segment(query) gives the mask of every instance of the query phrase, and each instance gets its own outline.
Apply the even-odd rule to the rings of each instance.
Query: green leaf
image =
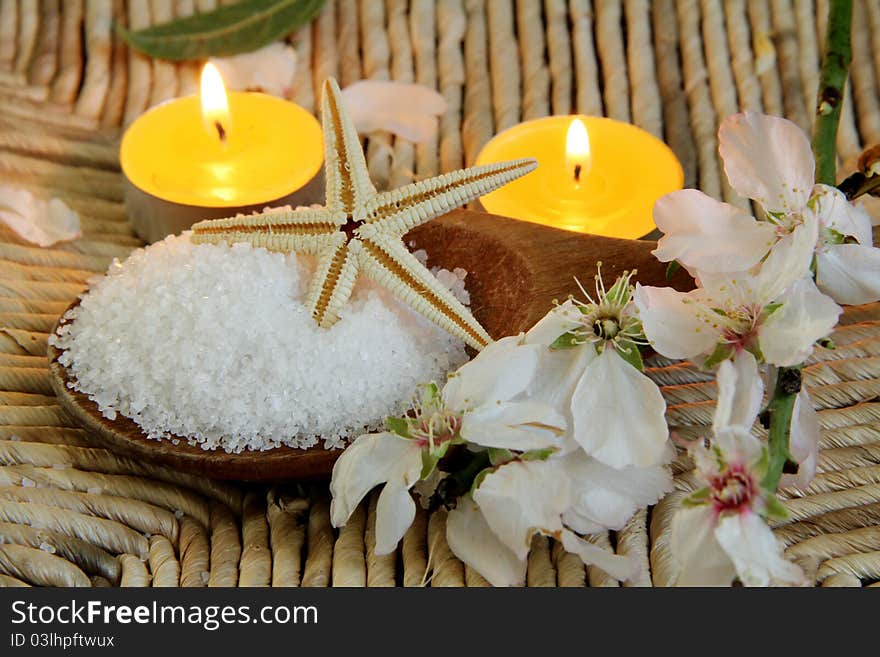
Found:
[[[634,343],[628,340],[620,340],[614,343],[617,353],[628,363],[634,367],[640,372],[644,370],[644,363],[638,346]]]
[[[769,519],[774,519],[783,520],[788,518],[789,514],[785,508],[775,495],[770,494],[765,497],[765,508],[766,514]]]
[[[606,298],[607,300],[616,305],[622,305],[629,300],[630,294],[629,276],[620,276],[615,281],[611,288],[607,289]]]
[[[501,465],[514,459],[514,455],[509,449],[495,448],[488,448],[488,452],[490,463],[494,466]]]
[[[432,407],[439,398],[440,396],[440,391],[436,383],[431,382],[419,385],[419,394],[421,403],[423,407]]]
[[[453,441],[445,441],[439,444],[437,444],[432,450],[429,446],[428,451],[430,451],[431,455],[439,461],[440,459],[444,458],[450,447],[453,443]]]
[[[777,212],[772,212],[765,209],[764,211],[766,216],[770,223],[779,224],[784,221],[786,216],[784,212],[781,211]],[[815,196],[808,201],[808,206],[815,208]],[[809,206],[812,201],[813,205]]]
[[[409,424],[405,418],[401,417],[387,416],[385,422],[387,430],[402,437],[410,439],[411,437],[409,430]]]
[[[223,6],[213,11],[197,14],[133,32],[117,26],[119,32],[131,47],[153,57],[176,61],[206,58],[212,56],[228,56],[255,50],[283,37],[314,18],[325,0],[242,0],[234,4]]]
[[[484,479],[490,474],[495,471],[495,467],[490,467],[482,470],[476,475],[472,483],[470,490],[471,494],[478,489]]]
[[[840,232],[834,229],[830,228],[825,228],[824,241],[831,244],[843,244],[846,240],[847,236]]]
[[[521,454],[520,460],[525,461],[542,461],[548,458],[558,450],[554,447],[549,447],[547,448],[530,450]]]
[[[549,347],[552,350],[560,350],[573,348],[581,345],[579,333],[572,331],[570,331],[558,337]]]
[[[770,463],[770,453],[766,446],[762,446],[760,458],[752,465],[752,469],[756,474],[758,476],[762,478],[768,470]]]
[[[711,355],[704,361],[703,366],[704,369],[713,369],[722,362],[732,357],[735,350],[730,344],[719,343]]]
[[[681,268],[681,264],[677,260],[673,260],[668,263],[665,274],[666,280],[670,280]]]
[[[421,453],[422,464],[422,468],[420,476],[421,481],[427,479],[433,472],[439,462],[440,458],[430,452],[431,450],[423,449]]]
[[[447,441],[437,446],[433,449],[426,447],[421,450],[422,466],[421,479],[425,479],[432,473],[439,463],[446,455],[452,442]]]
[[[764,312],[767,317],[772,314],[781,307],[782,307],[783,303],[779,302],[773,302],[775,303],[770,303],[764,306]]]
[[[687,508],[704,505],[708,500],[710,495],[710,491],[708,487],[704,487],[693,492],[681,501],[681,506]]]

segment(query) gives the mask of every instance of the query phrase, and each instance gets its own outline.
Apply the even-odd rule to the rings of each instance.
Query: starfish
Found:
[[[337,83],[331,78],[323,84],[322,119],[325,159],[326,201],[323,207],[292,210],[288,207],[269,209],[252,215],[204,221],[194,225],[192,239],[195,243],[224,243],[244,242],[271,250],[317,256],[317,268],[309,286],[306,303],[319,326],[327,328],[334,324],[351,295],[358,276],[363,274],[377,282],[431,321],[476,349],[486,346],[492,339],[463,304],[458,301],[404,245],[403,238],[408,231],[495,189],[535,168],[537,162],[527,159],[468,168],[413,183],[391,191],[377,192],[370,179],[358,135],[344,108]]]

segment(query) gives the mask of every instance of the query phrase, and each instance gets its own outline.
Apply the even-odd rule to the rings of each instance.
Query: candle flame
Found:
[[[591,163],[591,151],[588,133],[585,125],[581,119],[575,117],[568,128],[566,140],[566,170],[571,172],[574,181],[579,184],[589,171]]]
[[[216,136],[224,144],[228,136],[231,120],[226,89],[219,71],[214,64],[207,62],[204,67],[201,75],[200,92],[201,111],[206,130],[211,134]]]

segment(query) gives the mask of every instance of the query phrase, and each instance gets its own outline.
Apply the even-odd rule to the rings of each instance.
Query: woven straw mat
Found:
[[[0,0],[0,180],[64,199],[83,219],[84,238],[52,249],[35,248],[0,230],[0,585],[145,586],[483,586],[486,582],[452,555],[445,541],[445,515],[419,513],[396,555],[374,555],[375,496],[338,532],[330,527],[327,486],[245,487],[184,475],[95,448],[62,411],[52,394],[45,357],[46,339],[57,316],[93,276],[140,245],[126,221],[117,156],[119,130],[150,105],[196,89],[198,65],[154,61],[126,49],[111,28],[117,20],[135,29],[215,6],[215,0]],[[552,113],[602,114],[637,124],[669,143],[684,164],[686,184],[739,205],[724,179],[715,136],[719,119],[742,108],[783,115],[809,129],[827,0],[518,0],[342,0],[328,2],[314,23],[289,36],[301,63],[291,87],[294,100],[312,110],[321,81],[332,74],[344,85],[361,78],[412,80],[437,88],[449,103],[435,141],[417,146],[381,135],[370,138],[367,154],[373,178],[381,186],[395,186],[471,163],[487,138],[517,122]],[[880,578],[880,304],[849,309],[834,337],[836,351],[818,349],[805,373],[822,425],[819,474],[807,490],[782,493],[791,518],[775,532],[817,585],[862,587]],[[854,33],[855,56],[838,141],[844,167],[851,168],[862,147],[880,141],[880,2],[857,0]],[[632,586],[665,585],[676,576],[668,551],[668,520],[693,480],[684,456],[675,465],[678,489],[652,510],[637,514],[621,532],[590,537],[597,545],[641,559],[645,575]],[[655,361],[649,374],[664,387],[671,425],[684,435],[698,435],[711,421],[715,386],[707,376],[685,364]],[[543,537],[535,539],[527,570],[529,586],[619,586],[617,582]]]

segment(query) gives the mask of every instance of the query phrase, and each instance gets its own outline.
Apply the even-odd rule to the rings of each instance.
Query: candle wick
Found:
[[[219,120],[215,120],[214,125],[219,137],[220,141],[225,144],[227,138],[227,134],[225,129],[222,124]]]
[[[574,171],[574,178],[575,182],[579,183],[580,181],[582,166],[581,164],[575,164]]]

